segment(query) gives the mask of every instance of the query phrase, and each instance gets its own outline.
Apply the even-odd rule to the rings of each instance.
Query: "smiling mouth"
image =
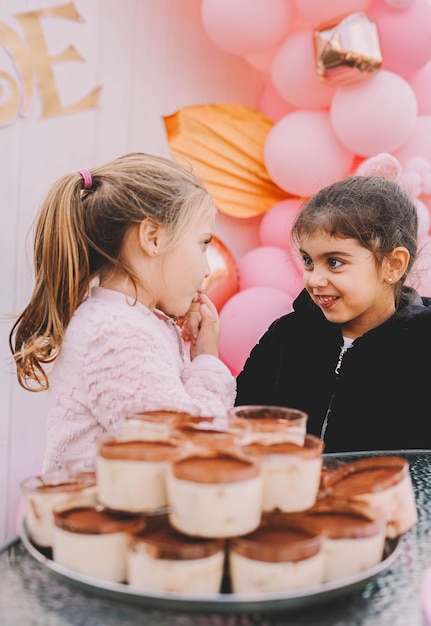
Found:
[[[316,295],[317,302],[320,307],[323,311],[328,310],[332,310],[332,306],[338,301],[339,297],[335,296],[322,296]]]
[[[329,303],[338,299],[338,297],[334,296],[321,296],[317,295],[315,296],[319,302],[325,304],[325,303]]]

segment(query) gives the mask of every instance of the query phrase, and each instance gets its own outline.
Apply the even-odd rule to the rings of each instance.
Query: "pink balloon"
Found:
[[[427,160],[422,157],[413,157],[405,164],[405,171],[414,171],[418,173],[423,176],[431,171],[431,165]]]
[[[265,0],[265,2],[251,2],[247,0],[202,0],[201,7],[201,15],[204,27],[210,38],[221,48],[234,54],[247,55],[259,54],[267,50],[282,40],[289,30],[296,16],[296,9],[293,0]]]
[[[385,0],[387,4],[393,7],[398,8],[405,8],[409,6],[414,2],[417,0]]]
[[[424,197],[429,197],[431,194],[431,172],[422,175],[422,184],[421,195]]]
[[[220,312],[221,331],[219,347],[220,357],[231,370],[235,376],[240,372],[252,348],[275,319],[292,311],[292,298],[286,292],[270,287],[254,287],[239,292],[228,300]]]
[[[298,251],[292,249],[290,235],[292,226],[298,211],[303,201],[299,199],[288,199],[280,202],[275,205],[268,211],[263,216],[260,227],[260,240],[262,245],[267,246],[277,246],[281,248],[285,248],[288,252],[291,260],[296,267],[302,278],[303,271],[303,261]]]
[[[237,264],[239,279],[240,291],[251,288],[261,286],[270,287],[284,291],[294,297],[296,297],[303,287],[302,275],[295,264],[294,264],[288,251],[284,248],[273,246],[260,246],[248,252],[240,258]]]
[[[417,118],[413,131],[408,138],[393,154],[400,162],[403,166],[413,157],[422,157],[426,159],[431,163],[431,115],[422,115]]]
[[[377,23],[381,50],[383,59],[382,68],[396,73],[403,77],[408,78],[431,58],[431,3],[427,0],[416,0],[407,7],[403,9],[392,7],[384,0],[373,0],[368,13],[369,17]]]
[[[312,25],[316,26],[356,12],[366,11],[370,4],[371,0],[295,0],[297,8],[303,17]]]
[[[421,189],[421,177],[419,173],[414,171],[407,171],[402,173],[400,177],[402,185],[409,195],[414,198],[420,195]]]
[[[328,108],[335,91],[334,87],[328,85],[321,81],[316,72],[315,56],[312,31],[308,29],[300,29],[288,35],[275,54],[270,73],[275,87],[282,97],[294,106],[300,108],[315,109]]]
[[[416,156],[407,160],[404,166],[402,176],[402,182],[405,189],[405,179],[409,184],[413,179],[414,183],[413,194],[417,197],[422,196],[423,201],[426,201],[426,197],[431,195],[431,163],[425,158],[421,156]]]
[[[314,111],[298,110],[287,115],[275,124],[270,131],[267,137],[264,148],[264,160],[268,173],[275,183],[284,190],[296,196],[311,196],[321,188],[346,176],[351,169],[354,159],[354,154],[345,148],[337,138],[332,129],[329,118],[329,113],[325,111]]]
[[[428,234],[431,224],[431,216],[428,207],[422,200],[418,198],[414,198],[414,203],[416,207],[418,216],[418,236],[422,237]]]
[[[418,251],[418,256],[407,279],[406,284],[413,287],[422,295],[431,296],[431,237],[428,235],[420,237]]]
[[[236,260],[246,252],[251,249],[260,245],[260,224],[262,219],[262,215],[248,218],[237,218],[220,212],[217,214],[216,229],[216,233],[219,237],[229,249],[233,255]]]
[[[297,214],[298,210],[302,203],[301,199],[289,199],[279,202],[269,209],[263,216],[260,226],[260,241],[263,246],[277,246],[281,248],[290,249],[290,236],[291,228]]]
[[[340,142],[355,154],[363,156],[372,156],[379,153],[391,152],[395,150],[405,142],[413,130],[417,117],[417,104],[415,95],[408,82],[393,72],[382,70],[365,81],[341,87],[336,91],[330,107],[330,117],[333,130]]]
[[[258,110],[275,123],[283,117],[294,110],[295,110],[295,107],[282,98],[282,97],[275,88],[271,79],[269,78],[266,83],[258,104]]]
[[[421,68],[412,74],[409,79],[409,82],[415,94],[418,105],[418,115],[427,115],[431,114],[431,62],[428,62]]]
[[[261,53],[252,55],[248,55],[244,56],[244,58],[250,66],[256,69],[264,74],[269,74],[271,69],[272,63],[275,55],[278,49],[279,44],[276,45]]]

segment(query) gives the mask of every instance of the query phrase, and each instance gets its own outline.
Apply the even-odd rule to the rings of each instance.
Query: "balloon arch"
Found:
[[[236,260],[221,239],[215,238],[210,251],[211,274],[206,288],[219,310],[222,324],[220,356],[235,374],[239,372],[249,351],[272,320],[291,310],[293,299],[302,287],[301,269],[289,240],[290,225],[302,200],[312,195],[320,188],[353,173],[360,173],[378,154],[387,153],[396,158],[399,165],[399,180],[412,196],[418,209],[420,244],[424,251],[417,262],[414,287],[431,296],[430,221],[431,187],[431,3],[427,0],[266,0],[200,0],[203,28],[216,45],[229,53],[241,56],[264,77],[264,88],[256,111],[237,105],[214,105],[187,108],[165,119],[169,142],[174,155],[187,156],[196,162],[207,180],[221,213],[243,222],[245,229],[249,219],[260,215],[259,244]]]

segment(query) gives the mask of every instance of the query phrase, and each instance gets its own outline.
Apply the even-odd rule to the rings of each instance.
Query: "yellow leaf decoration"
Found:
[[[191,163],[197,172],[206,183],[215,200],[217,207],[221,212],[234,217],[245,218],[257,216],[265,212],[278,202],[293,197],[274,183],[269,176],[264,163],[264,147],[267,136],[273,125],[272,121],[260,113],[242,105],[236,104],[212,104],[184,107],[174,114],[163,118],[171,152],[178,160],[185,160]]]

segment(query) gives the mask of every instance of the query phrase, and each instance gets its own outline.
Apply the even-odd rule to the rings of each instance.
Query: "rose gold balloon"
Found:
[[[322,81],[332,86],[337,86],[351,84],[370,77],[382,66],[382,60],[377,25],[362,12],[350,14],[339,21],[335,21],[316,28],[314,32],[314,44],[316,60],[316,72]]]
[[[209,263],[211,272],[205,282],[205,292],[214,303],[219,312],[222,307],[233,295],[239,291],[239,276],[235,261],[233,256],[221,240],[214,236],[212,241],[207,251],[207,256]]]

